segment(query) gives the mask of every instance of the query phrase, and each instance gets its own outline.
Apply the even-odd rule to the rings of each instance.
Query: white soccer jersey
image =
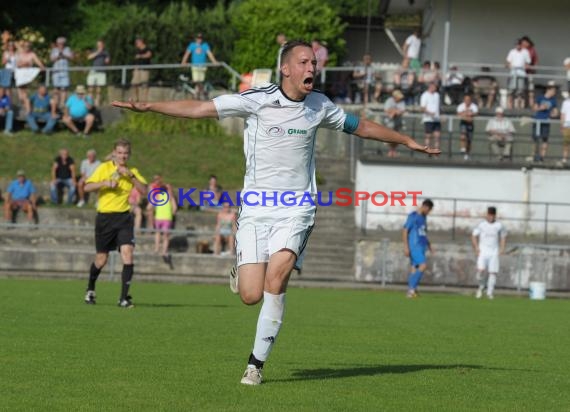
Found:
[[[218,96],[213,100],[220,119],[228,117],[241,117],[246,119],[244,134],[244,151],[246,159],[246,171],[244,181],[244,191],[273,192],[295,192],[298,197],[307,192],[315,195],[317,191],[315,173],[315,151],[316,133],[319,126],[337,130],[343,130],[346,118],[345,112],[334,104],[321,92],[312,92],[301,101],[290,100],[277,85],[271,84],[266,87],[250,89],[240,94]]]
[[[478,224],[473,231],[472,234],[479,237],[479,246],[480,254],[485,256],[494,255],[499,253],[499,242],[500,238],[505,237],[507,233],[502,223],[496,221],[491,223],[485,220]]]

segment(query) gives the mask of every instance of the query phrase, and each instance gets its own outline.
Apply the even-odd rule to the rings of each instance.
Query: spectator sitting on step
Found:
[[[142,226],[142,215],[143,217],[142,208],[142,196],[138,190],[134,186],[129,195],[128,200],[130,207],[130,211],[134,218],[134,229],[138,234]]]
[[[34,219],[34,215],[36,208],[36,190],[31,180],[27,179],[23,170],[17,170],[17,178],[10,183],[5,194],[4,205],[4,217],[6,222],[14,222],[15,212],[20,209],[27,215],[28,222],[32,223]]]
[[[205,192],[211,192],[213,197],[208,201],[204,196],[204,204],[200,205],[202,210],[216,211],[220,210],[221,205],[219,205],[219,201],[221,197],[222,193],[222,187],[218,184],[217,175],[210,175],[209,179],[208,186],[205,190]]]
[[[4,122],[4,135],[11,135],[13,128],[13,111],[11,105],[11,100],[7,93],[5,88],[0,88],[0,118],[3,118]]]
[[[372,96],[374,102],[378,102],[380,98],[382,87],[381,76],[375,73],[372,63],[372,59],[370,54],[365,54],[363,57],[362,65],[356,68],[353,72],[353,77],[359,90],[363,97],[363,102],[366,106],[370,101],[370,97]]]
[[[397,71],[394,75],[394,87],[400,89],[404,95],[405,99],[405,103],[408,105],[413,104],[414,95],[413,94],[413,89],[415,82],[415,71],[410,69],[409,64],[409,59],[405,57],[402,61],[401,65]]]
[[[459,72],[457,66],[452,66],[449,71],[446,75],[445,80],[445,103],[453,105],[459,105],[464,92],[465,86],[464,88],[465,76]]]
[[[493,105],[495,101],[498,87],[497,79],[495,77],[484,73],[490,73],[490,67],[481,67],[481,72],[485,74],[475,76],[472,80],[474,99],[478,106],[482,108],[484,107],[490,109]]]
[[[222,210],[219,211],[217,217],[216,234],[214,244],[214,252],[216,255],[220,255],[222,249],[222,245],[225,243],[227,250],[233,255],[235,254],[234,243],[234,230],[237,219],[236,213],[230,207],[229,202],[224,201],[222,204]]]
[[[513,136],[516,131],[511,120],[504,117],[504,111],[502,107],[497,107],[495,110],[496,116],[492,119],[489,120],[486,126],[486,130],[489,139],[491,150],[496,159],[500,161],[511,157],[511,149],[513,140]]]
[[[67,203],[72,205],[76,189],[76,172],[74,160],[69,155],[68,149],[64,148],[59,151],[59,155],[54,160],[51,171],[50,196],[53,204],[58,204],[58,189],[67,188]]]
[[[441,76],[439,70],[439,63],[435,62],[432,67],[431,61],[424,61],[423,65],[418,78],[419,88],[419,93],[422,93],[427,90],[429,83],[435,82],[438,88],[441,84]]]
[[[78,85],[74,93],[67,99],[63,119],[63,123],[74,133],[79,136],[85,136],[89,135],[95,120],[95,116],[90,111],[93,107],[93,101],[90,95],[86,95],[86,88],[82,85]],[[77,125],[83,123],[84,123],[84,129],[83,133],[80,132]]]
[[[84,186],[88,178],[92,175],[95,170],[101,163],[96,157],[96,151],[93,149],[89,149],[86,154],[86,159],[83,159],[80,166],[80,177],[77,185],[77,189],[79,200],[76,206],[82,208],[85,204],[85,197]]]
[[[52,98],[48,93],[45,85],[40,85],[37,91],[26,103],[26,110],[27,114],[26,119],[28,125],[33,132],[36,133],[40,131],[37,121],[45,122],[45,125],[41,131],[45,134],[49,134],[52,133],[58,119],[56,99]]]

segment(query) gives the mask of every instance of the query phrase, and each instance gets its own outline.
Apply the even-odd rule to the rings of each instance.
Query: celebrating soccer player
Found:
[[[410,257],[411,268],[408,280],[408,288],[407,297],[414,298],[418,296],[417,289],[424,273],[426,269],[426,258],[425,253],[427,249],[433,254],[433,250],[427,236],[427,216],[433,208],[433,202],[429,199],[425,199],[418,211],[410,213],[404,225],[403,234],[404,252],[406,257]]]
[[[134,225],[133,217],[130,213],[129,195],[134,186],[142,195],[146,194],[146,180],[141,176],[136,168],[128,168],[127,161],[131,152],[131,146],[129,141],[125,139],[119,139],[114,146],[112,159],[101,164],[87,180],[84,190],[88,192],[99,191],[95,231],[96,257],[90,268],[89,280],[85,300],[86,304],[96,304],[95,283],[102,269],[107,262],[109,252],[118,248],[123,262],[121,294],[118,305],[123,308],[130,308],[134,306],[128,292],[133,275]]]
[[[236,95],[223,95],[209,101],[129,102],[112,102],[115,106],[143,112],[151,111],[172,116],[192,118],[224,118],[234,116],[245,118],[244,145],[246,160],[246,172],[243,191],[293,192],[299,198],[307,191],[316,198],[317,193],[315,173],[315,136],[319,126],[346,132],[368,139],[402,144],[413,150],[436,155],[441,151],[420,145],[411,138],[368,120],[346,113],[323,94],[312,89],[316,75],[316,59],[310,44],[300,41],[291,41],[284,45],[281,57],[281,85],[271,84],[264,87],[250,89]],[[231,270],[232,290],[238,291],[244,303],[250,306],[264,300],[259,316],[253,348],[241,384],[257,385],[262,382],[262,369],[274,345],[283,321],[287,285],[292,269],[300,266],[307,241],[313,228],[316,206],[305,203],[301,206],[283,206],[242,205],[238,220],[236,243],[237,271]]]

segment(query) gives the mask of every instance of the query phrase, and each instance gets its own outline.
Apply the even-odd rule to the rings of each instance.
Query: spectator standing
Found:
[[[57,92],[58,102],[58,106],[62,105],[66,102],[67,94],[67,90],[70,86],[69,69],[69,63],[75,57],[72,51],[66,44],[66,37],[58,37],[56,41],[56,46],[51,50],[50,59],[53,64],[52,81],[54,87]]]
[[[170,184],[163,184],[159,187],[163,192],[153,194],[153,199],[157,201],[154,207],[154,216],[155,238],[154,251],[162,256],[163,261],[172,267],[172,259],[168,251],[170,239],[170,231],[173,227],[174,217],[177,211],[177,202]]]
[[[15,210],[16,211],[20,209],[27,215],[28,222],[32,223],[34,219],[34,215],[36,208],[36,190],[31,180],[27,179],[24,171],[20,169],[17,172],[17,178],[10,183],[7,189],[4,201],[4,218],[6,222],[13,222]]]
[[[513,136],[516,131],[510,119],[504,118],[504,109],[498,106],[495,110],[495,117],[487,122],[486,129],[489,139],[491,150],[497,160],[501,161],[507,158],[512,158],[511,153],[512,144],[513,140]]]
[[[464,156],[464,160],[469,160],[471,151],[474,129],[474,124],[473,122],[474,118],[478,113],[478,108],[476,104],[472,102],[472,98],[471,95],[464,95],[464,101],[457,108],[457,113],[460,118],[460,151]]]
[[[566,166],[568,162],[568,158],[570,146],[570,96],[567,96],[563,102],[560,114],[561,129],[563,138],[563,144],[562,165]]]
[[[2,118],[4,122],[4,135],[11,135],[13,128],[13,112],[12,107],[11,100],[9,96],[4,88],[0,88],[0,118]]]
[[[52,133],[58,119],[57,108],[57,102],[48,93],[45,85],[40,85],[37,91],[28,101],[26,110],[27,114],[26,119],[28,125],[33,132],[36,133],[40,131],[37,121],[40,121],[46,123],[42,130],[42,133],[48,134]]]
[[[214,244],[214,255],[220,255],[222,249],[222,245],[225,243],[226,247],[232,255],[235,255],[234,228],[237,221],[237,215],[230,207],[229,202],[223,202],[222,206],[222,210],[219,211],[217,217],[216,234]]]
[[[440,121],[440,96],[437,91],[437,87],[435,83],[430,83],[427,90],[421,95],[420,102],[421,109],[423,113],[422,122],[424,123],[425,137],[425,144],[429,146],[433,135],[434,140],[434,148],[439,149],[440,143],[441,124]]]
[[[534,67],[538,65],[539,61],[537,52],[533,41],[526,35],[521,38],[522,43],[522,47],[528,51],[531,60],[530,67],[527,67],[526,72],[528,76],[528,106],[531,107],[534,101],[534,82],[533,75],[536,74],[536,70]]]
[[[217,63],[215,56],[214,56],[208,43],[204,41],[202,33],[198,33],[195,38],[194,41],[189,43],[183,57],[181,64],[184,65],[188,63],[189,57],[192,65],[191,69],[192,75],[192,79],[197,89],[197,98],[200,100],[207,100],[207,94],[205,91],[204,83],[206,78],[207,67],[205,65],[208,59],[213,63]]]
[[[410,68],[416,72],[416,73],[420,71],[421,65],[419,58],[421,47],[421,28],[416,28],[412,34],[407,38],[402,46],[404,58],[409,60],[409,64]]]
[[[384,123],[386,126],[398,132],[401,132],[403,125],[403,120],[402,118],[406,111],[406,106],[403,93],[398,90],[394,90],[391,97],[387,99],[384,105],[384,109],[386,117]],[[397,157],[397,153],[396,151],[397,145],[389,142],[389,148],[388,157]]]
[[[67,188],[67,203],[72,205],[76,189],[76,172],[74,159],[70,157],[68,149],[64,148],[59,150],[59,155],[54,160],[51,171],[50,196],[53,204],[58,204],[58,188]]]
[[[515,48],[511,49],[506,58],[506,64],[510,71],[509,88],[510,93],[508,99],[508,109],[522,109],[525,105],[525,95],[527,90],[528,80],[526,71],[531,62],[531,58],[528,50],[522,47],[522,40],[519,39],[516,44]]]
[[[87,83],[89,93],[91,96],[95,96],[94,103],[95,107],[100,107],[101,101],[101,89],[107,85],[107,72],[99,69],[110,64],[110,56],[107,50],[106,50],[104,41],[100,39],[96,44],[96,49],[88,54],[87,58],[92,62],[93,69],[88,74],[86,83]]]
[[[134,98],[137,102],[140,96],[141,100],[148,100],[148,90],[150,74],[149,70],[141,68],[142,67],[150,65],[153,54],[152,50],[147,46],[143,39],[139,37],[135,41],[135,45],[136,51],[134,59],[134,63],[137,67],[133,71],[133,75],[131,83],[134,89]],[[139,89],[139,88],[143,90],[139,97]]]
[[[2,56],[2,64],[4,68],[0,70],[0,87],[5,88],[10,96],[11,98],[10,89],[12,87],[13,81],[12,81],[14,72],[17,66],[17,55],[16,46],[13,41],[8,41],[6,45],[6,50],[3,51]]]
[[[533,109],[535,113],[535,123],[533,129],[534,151],[534,161],[543,162],[547,152],[550,129],[550,118],[558,116],[557,101],[555,96],[556,94],[556,87],[554,83],[550,81],[544,94],[536,99]],[[539,144],[542,140],[542,145]]]
[[[27,41],[21,41],[17,54],[16,63],[17,67],[14,73],[16,87],[18,88],[18,97],[20,104],[24,103],[28,100],[27,85],[33,82],[40,72],[40,70],[45,70],[45,67],[43,63],[38,57],[35,52],[31,50],[31,44]]]
[[[93,126],[95,119],[94,114],[90,113],[93,107],[93,101],[90,95],[86,95],[86,88],[82,85],[78,85],[76,88],[75,93],[70,96],[66,102],[64,111],[63,122],[70,130],[78,136],[88,136]],[[79,132],[78,125],[84,124],[84,128],[83,132]]]
[[[86,154],[86,159],[83,159],[80,166],[80,177],[77,185],[77,189],[79,200],[76,207],[82,208],[85,204],[85,195],[84,186],[87,180],[94,172],[101,162],[96,158],[96,151],[93,149],[89,149]]]

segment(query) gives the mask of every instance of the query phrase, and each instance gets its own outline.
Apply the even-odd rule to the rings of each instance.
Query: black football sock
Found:
[[[97,280],[102,268],[97,268],[94,262],[91,264],[88,285],[88,290],[93,291],[95,291],[95,284]]]
[[[250,365],[254,366],[258,369],[262,369],[264,364],[264,362],[259,360],[251,353],[248,361],[248,365]]]
[[[132,264],[125,264],[124,266],[123,264],[122,277],[122,282],[121,297],[120,299],[121,301],[126,299],[128,295],[130,285],[134,270],[134,265]]]

